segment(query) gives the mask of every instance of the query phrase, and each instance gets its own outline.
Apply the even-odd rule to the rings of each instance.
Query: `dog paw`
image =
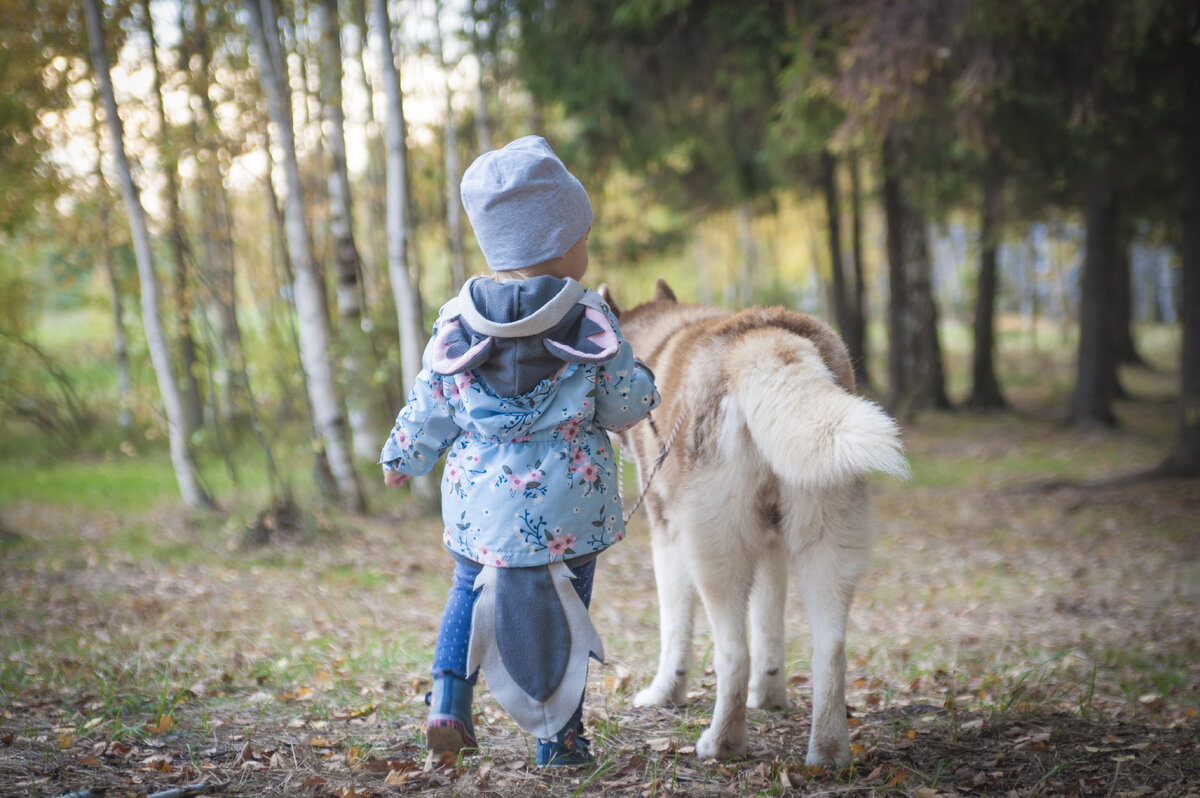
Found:
[[[680,706],[685,702],[682,690],[674,691],[660,688],[653,684],[651,686],[638,692],[635,697],[633,703],[635,707],[665,707]]]
[[[852,759],[851,750],[848,738],[841,739],[811,740],[806,758],[806,765],[811,765],[833,766],[840,769],[849,765]]]
[[[738,735],[733,735],[722,738],[715,730],[710,728],[701,735],[696,744],[696,755],[700,758],[728,759],[744,754],[746,749],[746,740],[744,730]]]

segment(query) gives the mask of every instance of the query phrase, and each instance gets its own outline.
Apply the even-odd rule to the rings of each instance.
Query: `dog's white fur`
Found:
[[[655,411],[657,432],[644,422],[622,438],[633,449],[644,481],[668,431],[682,414],[681,430],[646,497],[652,526],[652,547],[660,610],[661,653],[657,676],[634,700],[637,707],[684,704],[697,596],[703,601],[714,636],[717,695],[712,722],[696,744],[698,756],[724,758],[742,754],[746,747],[746,707],[787,707],[783,615],[790,562],[813,629],[813,723],[806,762],[845,766],[851,759],[844,704],[845,636],[848,609],[858,580],[867,563],[872,524],[864,476],[870,472],[908,473],[896,424],[880,407],[855,395],[844,347],[833,331],[815,319],[781,310],[751,310],[738,314],[679,303],[661,280],[657,299],[620,316],[623,331],[656,374],[664,405]],[[780,326],[782,322],[816,330],[812,339]]]

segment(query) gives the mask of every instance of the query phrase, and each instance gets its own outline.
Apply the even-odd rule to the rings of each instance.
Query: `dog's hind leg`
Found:
[[[867,562],[869,538],[865,509],[866,498],[861,485],[823,492],[805,504],[822,509],[806,513],[807,529],[794,531],[807,537],[794,550],[793,556],[798,569],[799,584],[813,634],[813,721],[806,762],[810,764],[833,764],[839,767],[847,766],[851,759],[845,704],[845,633],[849,608],[857,582]]]
[[[653,545],[652,550],[660,613],[660,658],[658,671],[652,683],[635,696],[634,705],[639,707],[680,705],[686,702],[687,678],[692,658],[693,622],[695,613],[696,593],[688,568],[688,562],[679,540],[669,540],[665,529],[655,529],[652,535]]]
[[[750,604],[751,667],[747,705],[752,708],[771,709],[786,709],[788,705],[784,643],[784,615],[789,563],[786,555],[778,544],[767,549],[758,564]]]

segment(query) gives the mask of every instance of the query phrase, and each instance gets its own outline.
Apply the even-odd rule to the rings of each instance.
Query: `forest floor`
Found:
[[[278,515],[258,527],[265,545],[249,546],[246,524],[183,513],[171,499],[143,512],[18,499],[0,511],[0,796],[200,794],[253,796],[554,795],[1147,796],[1200,795],[1200,489],[1195,481],[1108,482],[1158,463],[1170,445],[1175,411],[1160,378],[1150,377],[1139,401],[1121,403],[1122,430],[1095,434],[1067,430],[1040,396],[1012,391],[1019,411],[982,417],[955,413],[926,414],[905,430],[915,477],[873,484],[880,533],[851,616],[847,698],[855,762],[841,773],[804,767],[810,712],[807,620],[797,599],[788,602],[791,710],[751,712],[747,755],[727,762],[697,760],[693,747],[713,708],[712,644],[701,616],[689,706],[673,710],[633,708],[632,695],[652,677],[657,655],[657,609],[644,515],[598,567],[592,610],[609,656],[592,670],[585,714],[596,766],[565,773],[541,773],[532,764],[533,741],[509,721],[484,687],[477,692],[476,725],[483,750],[456,763],[428,762],[421,746],[429,659],[450,569],[434,512],[400,495],[373,495],[376,512],[365,519],[302,512],[302,533]]]

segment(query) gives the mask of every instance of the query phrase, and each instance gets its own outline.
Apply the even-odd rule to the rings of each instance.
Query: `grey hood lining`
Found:
[[[512,322],[498,323],[484,317],[476,306],[471,293],[471,286],[476,280],[487,278],[473,277],[465,283],[458,297],[458,312],[471,329],[483,335],[504,338],[511,338],[538,335],[548,330],[560,321],[571,308],[584,297],[585,288],[572,278],[564,278],[565,284],[559,292],[543,306],[529,316]]]

